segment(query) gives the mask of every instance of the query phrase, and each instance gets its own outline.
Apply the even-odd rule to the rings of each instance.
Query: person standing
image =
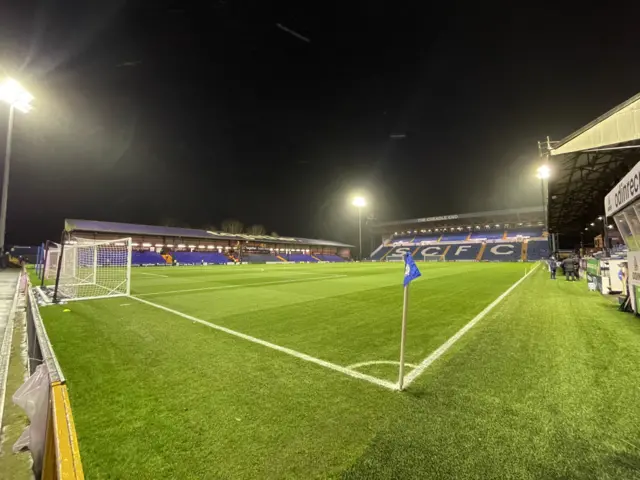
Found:
[[[573,281],[575,278],[574,270],[575,266],[574,259],[570,257],[567,257],[562,263],[562,267],[566,277],[567,282],[568,281]]]
[[[550,278],[554,280],[556,279],[557,262],[554,256],[551,256],[549,260]]]

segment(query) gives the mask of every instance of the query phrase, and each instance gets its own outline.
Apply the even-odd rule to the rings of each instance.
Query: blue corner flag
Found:
[[[405,266],[404,283],[404,287],[407,287],[411,281],[421,276],[421,273],[418,268],[410,253],[405,254]]]

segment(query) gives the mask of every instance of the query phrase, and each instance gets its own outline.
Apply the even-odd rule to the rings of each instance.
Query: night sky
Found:
[[[357,213],[348,200],[353,192],[365,194],[377,219],[394,219],[539,205],[541,192],[534,174],[537,163],[537,141],[548,135],[557,141],[640,90],[640,38],[637,33],[638,7],[583,8],[536,5],[510,8],[484,2],[444,3],[389,1],[266,1],[215,0],[190,2],[99,0],[23,0],[0,14],[0,74],[16,77],[36,96],[34,112],[16,117],[9,203],[8,243],[28,244],[58,238],[65,217],[158,224],[169,221],[194,227],[219,226],[225,218],[237,218],[246,225],[261,224],[278,234],[356,241]],[[0,108],[0,132],[5,132],[6,112]],[[276,26],[280,24],[311,41],[301,39]]]

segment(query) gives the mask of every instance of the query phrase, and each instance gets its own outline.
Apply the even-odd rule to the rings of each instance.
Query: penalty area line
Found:
[[[143,272],[138,272],[142,275],[154,276],[155,277],[169,278],[169,276],[168,275],[164,275],[151,273]]]
[[[276,344],[212,323],[184,313],[138,297],[130,296],[134,299],[139,302],[201,324],[211,328],[225,333],[263,346],[292,356],[297,358],[341,373],[391,390],[398,390],[397,384],[344,367]]]
[[[532,269],[517,281],[489,305],[458,331],[436,350],[427,357],[413,370],[404,377],[404,388],[407,387],[432,364],[439,358],[458,340],[490,312],[510,293],[516,288],[530,275],[537,270],[539,264],[536,264]]]
[[[281,284],[303,282],[317,280],[326,280],[345,277],[348,275],[336,274],[333,274],[310,278],[306,277],[298,279],[292,279],[264,282],[259,282],[243,284],[232,284],[198,288],[155,292],[137,294],[134,298],[146,296],[154,296],[179,293],[184,293],[215,290],[234,288],[238,288],[254,286],[274,285]]]

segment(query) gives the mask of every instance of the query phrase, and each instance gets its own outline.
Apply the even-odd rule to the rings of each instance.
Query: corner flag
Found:
[[[421,276],[421,273],[418,268],[410,253],[406,253],[405,258],[405,267],[404,282],[403,284],[406,288],[410,283],[411,281]]]
[[[403,284],[404,286],[403,312],[402,319],[401,335],[400,354],[399,369],[398,390],[402,391],[404,380],[404,367],[406,335],[409,285],[415,279],[421,276],[420,272],[412,257],[410,252],[405,254],[405,271]]]

